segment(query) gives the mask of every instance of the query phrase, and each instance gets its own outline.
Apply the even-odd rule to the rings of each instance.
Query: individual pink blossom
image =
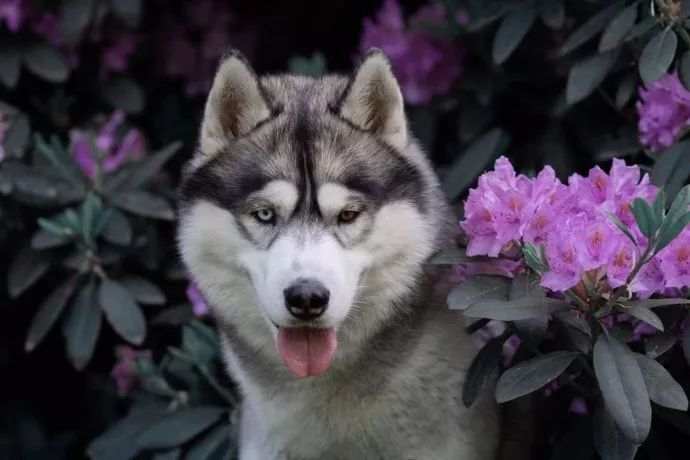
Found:
[[[139,159],[143,157],[147,149],[145,139],[141,131],[132,128],[122,131],[125,116],[123,111],[115,111],[111,117],[100,128],[92,142],[90,133],[79,129],[70,130],[71,149],[72,157],[84,174],[90,178],[94,178],[100,172],[110,172],[119,168],[122,164],[131,159]],[[93,150],[94,145],[97,151]]]
[[[541,279],[541,285],[553,291],[564,291],[574,286],[580,282],[581,277],[582,267],[579,261],[575,242],[577,238],[572,234],[568,233],[567,227],[564,225],[551,235],[551,237],[547,240],[546,249],[547,260],[550,268],[549,272],[544,273]]]
[[[380,48],[387,54],[400,84],[407,103],[417,105],[428,103],[432,98],[448,91],[462,72],[462,50],[454,40],[436,37],[424,29],[429,26],[441,27],[446,23],[445,10],[442,4],[438,3],[423,6],[405,23],[400,6],[396,0],[385,0],[375,19],[366,18],[363,23],[363,31],[360,41],[359,50],[363,53],[372,47]]]
[[[151,350],[136,350],[131,347],[122,345],[115,347],[115,352],[117,360],[111,371],[111,375],[114,379],[120,396],[126,396],[132,389],[137,379],[137,373],[136,360],[140,358],[151,358]]]
[[[645,89],[640,88],[640,99],[636,105],[639,118],[638,129],[641,143],[648,146],[655,151],[670,147],[676,140],[681,133],[690,123],[690,93],[683,87],[676,72],[665,75],[651,84]]]
[[[665,277],[666,283],[666,287],[679,289],[690,286],[690,231],[687,227],[681,234],[659,253],[659,265]]]
[[[111,29],[107,42],[104,46],[101,59],[100,75],[103,80],[111,73],[119,73],[125,71],[128,66],[128,61],[137,49],[141,41],[141,36],[127,31],[123,29]]]
[[[195,282],[190,280],[187,287],[186,293],[188,298],[192,305],[192,308],[194,315],[201,318],[206,316],[210,313],[210,309],[198,286]]]
[[[24,0],[0,0],[0,25],[4,22],[8,30],[12,32],[18,31],[21,27],[25,17],[26,5],[24,4]]]

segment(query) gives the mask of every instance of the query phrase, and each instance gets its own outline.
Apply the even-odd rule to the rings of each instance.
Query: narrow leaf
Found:
[[[608,411],[627,438],[637,444],[641,444],[646,438],[649,432],[651,424],[651,405],[641,370],[633,353],[628,347],[612,337],[600,334],[595,344],[593,355],[595,373]]]
[[[542,20],[547,27],[557,30],[560,30],[563,26],[565,18],[565,10],[563,0],[546,0],[541,2],[541,8],[540,12]]]
[[[635,456],[638,446],[629,440],[622,431],[616,424],[614,420],[605,408],[600,407],[595,416],[594,421],[594,443],[597,452],[603,460],[633,460]]]
[[[100,286],[98,295],[100,304],[103,309],[110,324],[121,337],[133,344],[138,345],[142,343],[146,334],[146,322],[143,313],[128,290],[118,282],[109,279],[102,282]]]
[[[595,55],[578,62],[571,67],[566,88],[566,101],[570,104],[576,103],[584,99],[592,93],[606,77],[618,58],[618,53],[615,49],[599,54]]]
[[[630,308],[638,307],[649,308],[653,308],[669,306],[686,305],[690,304],[690,299],[680,298],[660,298],[658,299],[642,299],[629,302],[627,305]]]
[[[643,198],[636,198],[631,206],[631,210],[635,218],[637,224],[642,234],[649,238],[654,234],[661,224],[661,220],[657,220],[655,213],[651,206]]]
[[[670,221],[670,212],[660,230],[656,247],[655,248],[655,254],[657,254],[675,239],[685,228],[690,222],[690,213],[683,214],[677,219],[673,221]]]
[[[54,83],[61,83],[65,81],[69,75],[69,65],[63,54],[53,47],[45,43],[37,43],[29,47],[23,56],[23,59],[26,66],[32,73],[45,80]]]
[[[596,15],[592,16],[579,27],[568,37],[559,50],[559,56],[563,56],[574,50],[591,39],[604,28],[617,13],[624,2],[619,1],[598,12]]]
[[[508,58],[521,42],[531,27],[536,17],[537,12],[533,4],[529,2],[525,2],[518,6],[505,16],[498,28],[493,44],[492,56],[494,64],[501,64]]]
[[[166,298],[161,289],[150,281],[142,277],[136,276],[128,276],[120,280],[121,284],[131,293],[138,302],[150,305],[161,305],[165,304]]]
[[[678,72],[679,78],[681,82],[686,89],[690,89],[690,51],[685,51],[681,56],[678,66]]]
[[[607,51],[616,48],[624,39],[634,24],[637,17],[638,4],[633,4],[624,9],[613,18],[604,31],[599,42],[599,52]]]
[[[167,416],[153,423],[139,434],[136,439],[136,443],[142,448],[151,449],[163,449],[175,447],[188,441],[206,429],[214,423],[225,413],[225,409],[217,407],[191,407],[178,410]]]
[[[636,305],[625,309],[625,312],[638,319],[650,325],[663,332],[664,328],[663,324],[661,320],[653,311],[648,308],[644,307],[640,305]]]
[[[469,408],[483,391],[492,391],[499,373],[502,353],[502,348],[507,337],[500,336],[492,339],[482,348],[474,359],[468,370],[465,381],[463,386],[462,399],[464,405]]]
[[[34,250],[30,247],[26,247],[17,254],[10,264],[7,277],[8,291],[11,298],[16,298],[35,283],[47,272],[50,267],[50,261],[44,254]]]
[[[496,398],[497,402],[501,403],[518,398],[534,391],[542,387],[563,373],[566,369],[579,354],[576,352],[559,351],[540,356],[520,363],[504,372],[499,379],[496,386]]]
[[[73,293],[79,276],[74,276],[57,287],[44,301],[34,316],[28,331],[24,349],[28,352],[32,351],[44,338],[53,326],[61,314],[67,302]]]
[[[618,88],[615,97],[615,104],[618,109],[623,109],[627,104],[635,93],[638,87],[637,77],[637,73],[630,73],[623,79]]]
[[[96,297],[96,288],[94,283],[90,282],[81,289],[72,305],[70,313],[66,320],[64,332],[66,337],[67,353],[76,369],[80,370],[90,361],[93,354],[101,326],[102,316]]]
[[[664,75],[673,61],[677,46],[677,37],[674,31],[669,28],[660,32],[646,44],[640,56],[639,63],[639,69],[640,75],[644,83],[648,85],[655,81]]]
[[[172,220],[174,217],[174,211],[168,202],[163,198],[144,191],[136,190],[132,190],[115,194],[111,198],[114,205],[122,209],[141,216],[166,220]]]
[[[683,411],[688,411],[688,399],[682,387],[660,363],[642,354],[634,353],[640,367],[647,389],[650,399],[658,405],[672,409]]]
[[[479,275],[468,279],[462,282],[451,291],[448,297],[448,305],[450,309],[458,309],[463,310],[475,303],[481,300],[493,299],[506,301],[510,280],[504,277]]]
[[[645,352],[648,357],[655,359],[664,354],[674,346],[677,340],[676,332],[667,331],[663,333],[658,333],[648,337],[645,343]]]

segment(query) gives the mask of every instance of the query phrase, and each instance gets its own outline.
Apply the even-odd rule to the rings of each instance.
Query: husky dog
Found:
[[[222,60],[206,103],[197,154],[189,162],[181,188],[179,245],[183,259],[213,309],[229,373],[238,382],[242,395],[239,450],[240,460],[303,459],[488,459],[496,456],[499,434],[497,410],[488,399],[478,401],[470,410],[463,407],[460,396],[464,377],[474,353],[459,313],[447,310],[441,278],[426,262],[449,238],[449,214],[432,168],[408,130],[400,88],[384,54],[374,49],[366,54],[351,77],[332,75],[316,78],[286,75],[258,77],[239,53],[231,52]]]

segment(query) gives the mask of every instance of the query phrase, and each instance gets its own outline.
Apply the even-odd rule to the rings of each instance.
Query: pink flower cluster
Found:
[[[196,317],[201,318],[208,316],[210,312],[210,309],[197,284],[190,278],[187,288],[186,292],[188,299],[191,303],[193,312]]]
[[[256,34],[253,28],[237,21],[228,3],[220,0],[186,0],[181,7],[181,13],[178,17],[171,14],[165,17],[157,39],[161,60],[159,64],[164,76],[183,79],[185,94],[190,97],[206,94],[212,83],[218,62],[230,44],[250,57],[255,46]]]
[[[363,21],[363,32],[359,47],[361,52],[365,52],[371,47],[378,47],[386,53],[399,80],[407,103],[414,105],[424,104],[430,101],[433,97],[447,92],[461,73],[462,50],[453,40],[435,37],[423,27],[443,27],[446,23],[445,10],[442,4],[438,3],[423,6],[405,23],[400,6],[396,0],[385,0],[374,21],[368,18]]]
[[[482,175],[477,188],[471,189],[465,205],[465,218],[460,225],[469,238],[467,254],[471,256],[509,254],[524,242],[544,247],[549,268],[542,276],[540,285],[553,291],[564,291],[577,285],[586,274],[591,279],[605,278],[612,289],[625,284],[647,241],[637,227],[629,205],[639,197],[651,202],[659,191],[651,184],[647,175],[642,176],[638,167],[626,165],[623,160],[615,159],[608,174],[598,167],[592,168],[586,178],[574,173],[566,185],[556,178],[553,169],[547,166],[534,178],[516,174],[508,158],[502,157],[495,162],[495,169]],[[640,298],[672,288],[681,288],[690,285],[690,229],[686,228],[681,235],[643,267],[629,286]],[[615,215],[629,228],[636,241],[632,242],[609,218],[609,214]]]
[[[115,353],[117,360],[111,371],[111,376],[115,381],[119,395],[125,397],[132,389],[137,379],[137,375],[136,360],[140,358],[151,358],[151,350],[136,350],[129,346],[122,345],[115,347]]]
[[[94,138],[90,140],[90,133],[79,129],[70,129],[71,151],[72,157],[83,173],[90,178],[96,177],[100,167],[101,172],[111,172],[117,169],[128,160],[142,158],[146,152],[147,147],[144,135],[137,129],[124,127],[125,116],[123,111],[115,111],[111,117],[102,123]]]
[[[648,88],[640,90],[640,98],[636,106],[639,118],[638,125],[639,134],[641,143],[656,151],[670,147],[676,140],[685,128],[690,125],[690,92],[684,88],[678,77],[677,73],[663,75],[664,76],[651,84]]]

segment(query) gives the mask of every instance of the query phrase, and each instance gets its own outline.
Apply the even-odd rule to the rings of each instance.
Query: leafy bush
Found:
[[[373,45],[387,52],[405,94],[411,126],[436,163],[443,187],[462,221],[457,249],[437,255],[432,262],[453,266],[457,285],[448,298],[450,307],[465,311],[472,336],[483,346],[469,372],[462,399],[469,406],[482,390],[494,386],[499,403],[530,395],[537,404],[538,433],[534,458],[640,458],[659,458],[687,444],[690,343],[688,284],[690,257],[688,218],[690,162],[690,45],[688,4],[670,0],[433,0],[420,6],[388,0],[369,5],[336,2],[306,27],[297,3],[293,12],[277,14],[264,5],[233,5],[220,1],[65,0],[60,2],[0,0],[0,251],[5,262],[0,370],[12,384],[5,392],[10,409],[0,419],[0,456],[11,458],[55,452],[104,458],[223,458],[233,456],[237,394],[222,370],[215,334],[205,322],[208,307],[177,261],[173,229],[175,188],[181,166],[194,147],[199,114],[217,62],[229,43],[242,49],[261,71],[287,70],[311,76],[350,69],[353,57]],[[73,389],[61,400],[82,409],[65,413],[54,398],[40,411],[29,402],[55,387],[57,382],[70,382]],[[296,16],[285,37],[270,37],[270,17]],[[507,172],[504,158],[477,181],[501,153],[509,156],[521,176]],[[53,418],[72,421],[56,428]]]

